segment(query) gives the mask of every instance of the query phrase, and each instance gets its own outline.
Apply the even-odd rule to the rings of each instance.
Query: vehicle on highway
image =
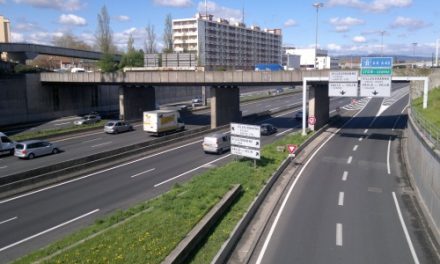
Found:
[[[7,135],[1,132],[0,133],[0,154],[6,153],[6,152],[12,155],[14,154],[14,150],[16,142],[13,141],[7,137]]]
[[[89,114],[84,116],[80,119],[75,121],[74,122],[75,125],[79,125],[94,124],[100,121],[101,119],[100,115],[96,114]]]
[[[195,106],[199,106],[203,105],[202,99],[200,97],[196,97],[192,99],[192,104],[193,108]]]
[[[205,136],[202,144],[204,152],[207,153],[214,153],[221,154],[226,151],[230,149],[231,144],[230,143],[230,135],[226,133],[216,133],[209,135]]]
[[[123,132],[132,131],[133,131],[133,126],[127,122],[120,120],[115,120],[111,121],[108,121],[104,127],[104,132],[106,133],[115,134]]]
[[[303,116],[303,111],[298,111],[295,115],[295,119],[298,120],[302,120]],[[306,112],[306,119],[308,118],[308,114]]]
[[[269,135],[273,134],[277,132],[277,128],[271,124],[267,123],[265,123],[260,125],[260,129],[261,135]]]
[[[151,133],[154,135],[160,136],[166,134],[174,132],[182,131],[185,129],[185,125],[180,117],[179,111],[175,110],[157,110],[153,111],[147,111],[143,113],[143,127],[144,131]]]
[[[32,159],[38,156],[46,155],[51,154],[56,154],[60,152],[58,148],[53,144],[49,142],[42,140],[27,140],[29,141],[25,141],[16,143],[14,155],[17,157],[24,159]]]

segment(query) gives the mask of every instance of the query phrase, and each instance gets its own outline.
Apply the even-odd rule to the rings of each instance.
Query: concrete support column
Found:
[[[123,85],[119,87],[119,103],[120,119],[125,120],[138,120],[142,119],[143,111],[155,110],[155,88],[151,86],[127,86]]]
[[[316,121],[315,125],[309,125],[309,128],[313,131],[317,130],[327,124],[329,120],[329,104],[330,102],[328,94],[328,84],[315,84],[310,87],[309,92],[309,110],[308,117],[315,117]]]
[[[201,98],[203,106],[206,106],[207,104],[207,97],[206,90],[206,86],[202,86],[201,88],[202,94],[202,98]]]
[[[222,125],[225,125],[231,122],[241,122],[240,99],[240,94],[238,86],[212,86],[211,89],[211,128],[215,128]]]

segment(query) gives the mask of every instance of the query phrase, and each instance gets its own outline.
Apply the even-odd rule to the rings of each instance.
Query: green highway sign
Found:
[[[392,73],[392,69],[388,68],[370,68],[368,69],[361,69],[361,75],[391,75]]]

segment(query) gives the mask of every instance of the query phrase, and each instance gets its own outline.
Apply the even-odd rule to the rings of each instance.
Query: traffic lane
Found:
[[[374,168],[364,174],[358,170],[351,176],[348,168],[346,174],[345,167],[349,167],[353,161],[348,154],[344,156],[334,156],[335,149],[340,153],[351,153],[357,143],[355,139],[335,136],[321,151],[307,169],[302,177],[298,182],[295,193],[289,201],[273,237],[262,263],[286,263],[291,261],[301,263],[407,263],[410,256],[405,243],[396,244],[395,239],[401,242],[404,238],[400,228],[396,228],[392,223],[397,219],[395,214],[387,214],[393,207],[392,200],[386,198],[379,201],[372,201],[367,189],[361,184],[356,184],[356,179],[376,174],[375,169],[379,169],[379,174],[384,172],[382,168]],[[341,191],[344,186],[339,185],[350,182],[355,186],[344,189],[349,194],[342,197],[350,197],[348,201],[343,198],[341,203]],[[343,225],[341,219],[351,219],[355,224],[348,223]],[[357,206],[350,208],[347,204],[352,205],[351,200],[357,200]],[[361,228],[368,227],[371,222],[376,223],[373,228]],[[395,245],[390,250],[391,254],[385,249],[391,245]],[[381,230],[382,223],[391,223]],[[338,229],[340,229],[341,235],[338,242]],[[364,208],[371,208],[370,212],[365,212]],[[388,230],[389,237],[382,235]],[[333,166],[338,163],[343,166]],[[361,245],[355,245],[359,240]],[[359,124],[363,127],[367,124]],[[284,251],[278,251],[282,247]],[[345,210],[340,210],[343,206]]]
[[[168,189],[176,182],[182,182],[211,167],[210,162],[217,160],[221,163],[227,162],[229,154],[219,155],[207,155],[203,153],[200,141],[179,150],[167,152],[165,157],[159,155],[131,164],[127,167],[123,167],[67,184],[5,203],[0,205],[1,212],[8,212],[6,216],[12,214],[17,214],[21,220],[16,222],[19,232],[10,232],[10,228],[2,230],[0,225],[1,248],[50,228],[77,216],[92,208],[100,208],[99,212],[89,217],[94,219],[114,209],[123,207],[141,200],[149,199]],[[272,141],[271,137],[264,137],[261,142]],[[9,251],[20,251],[23,247],[14,247]],[[159,184],[170,179],[174,179],[163,184]],[[33,247],[34,243],[26,244]],[[55,200],[54,197],[61,197]],[[39,210],[35,208],[45,208]],[[181,151],[185,152],[183,156]],[[44,221],[35,221],[35,219]],[[42,201],[42,203],[35,202]]]

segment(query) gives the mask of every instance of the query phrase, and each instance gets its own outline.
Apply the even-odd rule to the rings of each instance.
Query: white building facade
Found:
[[[226,19],[220,19],[214,20],[212,15],[204,16],[199,14],[195,18],[185,19],[177,19],[173,20],[173,48],[174,52],[193,52],[197,54],[198,62],[199,66],[204,66],[206,70],[231,69],[254,69],[256,64],[265,63],[281,64],[282,58],[282,34],[280,29],[262,30],[256,26],[248,28],[242,23],[231,24]]]
[[[312,48],[308,49],[286,48],[284,48],[285,54],[289,54],[296,55],[300,56],[300,62],[301,68],[308,69],[335,69],[339,68],[339,59],[328,56],[328,51],[326,50]]]

